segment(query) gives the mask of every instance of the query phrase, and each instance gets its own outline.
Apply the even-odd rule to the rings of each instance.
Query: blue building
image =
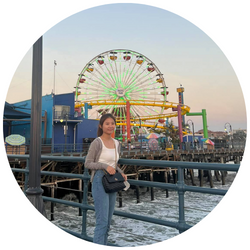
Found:
[[[74,106],[75,104],[74,93],[66,93],[68,94],[53,95],[53,94],[42,96],[42,130],[40,131],[42,140],[42,144],[47,144],[52,145],[52,150],[56,151],[62,149],[62,145],[72,149],[77,149],[76,145],[91,141],[97,137],[98,120],[93,120],[85,119],[76,112]],[[24,136],[26,139],[26,144],[29,144],[30,136],[30,122],[31,104],[31,100],[24,101],[12,104],[8,104],[11,110],[17,112],[16,119],[10,118],[6,105],[5,107],[4,120],[4,138],[11,134],[18,134]]]

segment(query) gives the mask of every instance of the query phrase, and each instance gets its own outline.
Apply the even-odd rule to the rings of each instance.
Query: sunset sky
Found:
[[[230,123],[234,129],[246,129],[246,113],[244,100],[241,87],[233,68],[227,58],[213,40],[195,25],[183,18],[166,10],[142,4],[121,4],[117,3],[99,6],[82,11],[65,19],[47,31],[43,36],[43,64],[43,95],[52,93],[54,78],[54,59],[57,63],[56,70],[56,94],[73,92],[79,73],[88,62],[100,53],[114,49],[127,49],[141,53],[154,62],[164,76],[169,92],[168,101],[178,102],[176,89],[181,84],[185,88],[184,97],[184,103],[192,108],[190,112],[199,112],[203,109],[207,110],[208,129],[222,131],[226,122]],[[13,103],[31,98],[31,70],[32,52],[31,48],[21,61],[11,82],[7,96],[6,101]],[[189,117],[195,123],[195,131],[202,129],[202,117]],[[175,117],[173,122],[177,125]]]

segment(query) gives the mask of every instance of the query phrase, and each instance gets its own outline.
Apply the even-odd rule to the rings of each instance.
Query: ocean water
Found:
[[[163,241],[171,238],[179,234],[178,230],[168,227],[126,218],[113,215],[111,229],[109,235],[109,242],[125,247],[148,245]],[[148,193],[146,188],[140,188],[141,202],[137,204],[135,192],[132,188],[123,193],[123,207],[119,208],[118,199],[116,205],[116,210],[143,215],[156,218],[177,222],[178,220],[178,195],[176,191],[169,191],[169,197],[166,199],[166,191],[154,188],[155,194],[155,199],[151,201],[150,191]],[[214,195],[186,192],[185,195],[185,218],[188,225],[195,225],[205,217],[216,207],[223,197],[219,195]],[[52,223],[58,226],[80,233],[82,217],[78,215],[78,208],[74,208],[60,204],[56,204],[54,215],[55,219]],[[95,225],[95,216],[94,211],[88,211],[87,216],[87,234],[92,237],[93,237]],[[231,185],[236,174],[229,172],[226,178],[226,185],[222,185],[221,182],[216,181],[214,177],[214,188],[223,189],[228,189]],[[64,199],[79,202],[73,193],[65,196]],[[47,211],[47,215],[50,216],[49,203],[46,204]],[[93,199],[89,196],[88,201],[90,205],[93,205]],[[204,187],[209,187],[209,183],[204,183]],[[198,181],[196,178],[196,183],[198,186]]]

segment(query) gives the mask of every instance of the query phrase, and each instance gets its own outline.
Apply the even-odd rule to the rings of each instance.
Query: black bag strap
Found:
[[[114,140],[115,154],[115,170],[117,170],[117,152],[115,140],[113,139]]]

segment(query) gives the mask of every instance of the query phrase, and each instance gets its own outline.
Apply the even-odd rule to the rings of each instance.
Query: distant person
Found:
[[[194,143],[194,148],[197,149],[198,149],[197,146],[197,140],[195,140]]]
[[[94,237],[93,242],[99,244],[103,245],[107,245],[108,233],[110,229],[111,221],[115,206],[116,198],[116,193],[106,193],[103,187],[102,180],[103,174],[105,169],[110,175],[115,174],[115,167],[119,159],[120,147],[119,142],[111,137],[115,129],[116,125],[116,121],[113,115],[108,113],[102,116],[100,120],[97,133],[98,137],[91,143],[85,162],[85,167],[92,170],[91,171],[92,193],[94,201],[96,220],[96,225],[94,233]],[[122,175],[125,181],[128,180],[126,176],[118,166],[117,169]],[[115,152],[117,152],[117,156],[115,158]],[[115,163],[115,159],[117,160]]]

